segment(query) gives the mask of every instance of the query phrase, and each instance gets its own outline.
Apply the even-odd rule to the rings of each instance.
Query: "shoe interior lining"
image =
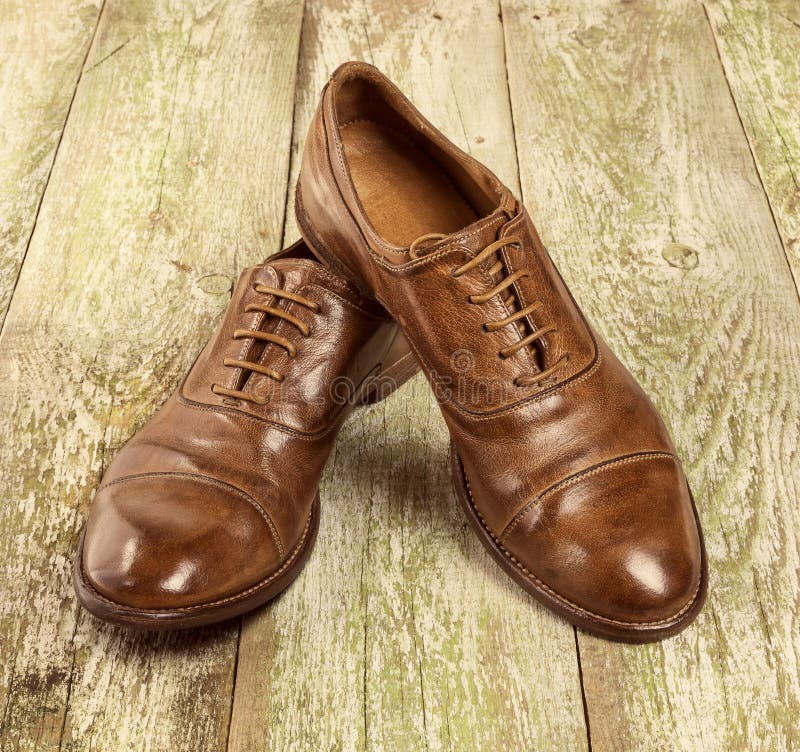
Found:
[[[416,239],[427,233],[450,234],[478,220],[478,215],[436,163],[400,132],[373,121],[358,120],[347,124],[341,131],[347,161],[358,196],[374,228],[383,239],[396,246],[407,247]]]
[[[475,182],[459,162],[425,136],[388,103],[381,89],[369,81],[357,78],[343,83],[337,94],[336,103],[342,141],[355,189],[373,227],[384,240],[399,247],[408,247],[416,238],[429,233],[450,234],[471,224],[495,210],[498,200]]]

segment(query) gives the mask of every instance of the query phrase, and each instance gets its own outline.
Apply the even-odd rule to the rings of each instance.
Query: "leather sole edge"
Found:
[[[186,629],[218,623],[241,615],[259,607],[274,599],[290,586],[304,568],[316,541],[320,517],[320,498],[318,492],[313,503],[306,531],[277,572],[247,588],[243,593],[233,595],[210,604],[168,609],[141,609],[117,603],[99,593],[87,580],[83,568],[83,548],[85,527],[81,534],[73,567],[73,584],[79,603],[95,617],[112,624],[137,630],[160,631]]]
[[[545,607],[586,633],[613,641],[634,644],[654,642],[676,635],[691,624],[702,609],[707,596],[708,582],[707,556],[698,514],[693,496],[690,491],[693,512],[699,535],[701,554],[701,572],[699,586],[693,600],[675,618],[654,626],[632,622],[625,626],[615,625],[592,617],[590,613],[573,608],[531,580],[499,545],[492,534],[478,515],[470,496],[462,464],[455,447],[451,443],[451,471],[455,494],[468,520],[484,546],[506,574]]]

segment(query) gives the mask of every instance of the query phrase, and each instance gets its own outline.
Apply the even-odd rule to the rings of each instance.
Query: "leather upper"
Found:
[[[436,392],[477,513],[498,546],[533,581],[572,608],[609,623],[648,624],[669,620],[690,608],[700,589],[703,547],[688,486],[666,428],[647,396],[583,316],[552,262],[524,208],[491,172],[451,144],[374,67],[352,62],[336,71],[325,90],[307,139],[298,189],[298,219],[327,249],[334,264],[365,291],[371,291],[399,323]],[[356,151],[343,136],[348,122],[359,117],[359,106],[365,119],[405,133],[410,147],[444,171],[474,215],[474,221],[455,231],[425,228],[433,236],[419,245],[399,245],[377,230],[374,221],[387,222],[370,189],[371,177],[347,158]],[[373,184],[389,186],[383,203],[412,201],[412,189],[379,176]],[[498,240],[514,238],[489,259],[460,275],[456,271]],[[470,301],[524,270],[504,291],[479,304]],[[540,330],[546,333],[504,358],[498,354]],[[486,322],[502,322],[535,303],[533,311],[490,332]],[[377,135],[373,140],[377,157],[397,146],[380,146]],[[556,370],[537,384],[536,374]]]
[[[90,586],[114,603],[141,609],[188,609],[232,597],[279,571],[308,536],[311,512],[324,466],[339,429],[352,404],[353,393],[377,369],[394,336],[395,326],[378,306],[312,258],[300,243],[287,251],[241,273],[223,320],[176,392],[120,452],[107,470],[90,510],[82,553],[83,574]],[[294,356],[272,342],[259,351],[255,339],[233,335],[240,330],[261,330],[284,337],[297,348]],[[279,307],[308,326],[308,337],[290,322],[257,310],[246,311],[248,304]],[[257,291],[259,285],[290,291],[319,306],[319,311]],[[271,376],[224,365],[224,359],[251,360],[284,376],[280,383]],[[250,392],[265,403],[261,404],[214,393],[213,385]]]

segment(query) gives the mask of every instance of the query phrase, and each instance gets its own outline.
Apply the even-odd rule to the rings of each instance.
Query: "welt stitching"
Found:
[[[300,539],[291,552],[289,557],[280,568],[270,575],[249,588],[232,596],[208,603],[176,608],[135,609],[118,603],[106,597],[96,590],[86,576],[81,559],[81,573],[84,585],[90,589],[96,597],[118,608],[122,607],[125,611],[142,613],[173,612],[187,612],[214,607],[242,599],[255,592],[265,587],[284,573],[297,557],[304,546],[310,527],[313,512],[313,508],[306,523]]]
[[[596,620],[606,623],[614,624],[626,627],[640,627],[657,626],[671,622],[683,615],[692,607],[696,600],[702,584],[702,574],[690,599],[684,607],[674,614],[664,619],[648,622],[630,622],[608,618],[577,605],[555,591],[530,571],[509,551],[503,545],[489,528],[482,515],[476,507],[469,482],[463,468],[459,468],[466,485],[471,507],[478,517],[483,528],[507,558],[511,560],[516,568],[520,571],[539,588],[544,590],[551,596],[573,610]]]
[[[101,485],[98,489],[97,493],[112,486],[121,484],[131,480],[154,477],[166,477],[185,478],[207,483],[233,492],[251,504],[262,517],[269,527],[274,540],[278,548],[280,557],[284,558],[285,550],[274,522],[268,512],[251,496],[241,489],[226,482],[210,477],[192,473],[172,471],[158,472],[148,472],[129,475]]]
[[[557,483],[524,504],[514,517],[499,534],[499,539],[504,540],[524,517],[530,509],[541,504],[549,496],[572,486],[588,478],[601,473],[613,467],[647,460],[655,458],[669,458],[675,460],[675,456],[667,452],[643,452],[637,454],[607,461],[577,473]]]

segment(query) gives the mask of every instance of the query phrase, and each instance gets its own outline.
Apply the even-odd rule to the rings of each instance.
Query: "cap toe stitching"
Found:
[[[667,458],[678,461],[673,453],[654,451],[627,455],[603,462],[574,474],[558,482],[527,502],[523,506],[500,533],[498,538],[503,541],[524,517],[530,509],[540,504],[545,498],[574,485],[585,479],[603,472],[614,467],[654,459]]]
[[[144,609],[127,606],[112,600],[105,596],[96,589],[86,575],[81,558],[80,572],[83,579],[83,584],[100,600],[130,612],[143,614],[168,612],[173,613],[191,612],[200,609],[205,609],[224,605],[244,598],[267,586],[284,573],[295,561],[303,549],[308,536],[314,514],[312,509],[299,540],[279,569],[245,590],[231,596],[207,603],[181,607],[172,607]]]
[[[131,480],[154,477],[171,477],[189,479],[213,485],[233,493],[248,502],[257,511],[267,524],[274,542],[278,550],[281,561],[285,556],[285,549],[275,524],[268,512],[249,495],[244,491],[226,482],[207,476],[185,472],[170,471],[168,472],[152,472],[129,475],[101,485],[98,490],[98,494],[107,488],[124,483]]]
[[[505,548],[500,540],[490,529],[474,501],[468,479],[462,469],[462,473],[466,486],[471,507],[479,519],[484,529],[490,536],[501,551],[514,565],[519,570],[540,589],[544,591],[570,609],[600,622],[629,628],[654,627],[667,624],[678,619],[691,609],[697,600],[703,581],[702,571],[692,595],[688,602],[677,612],[663,619],[645,622],[635,622],[613,619],[591,611],[582,607],[555,591],[524,566],[512,553]]]

